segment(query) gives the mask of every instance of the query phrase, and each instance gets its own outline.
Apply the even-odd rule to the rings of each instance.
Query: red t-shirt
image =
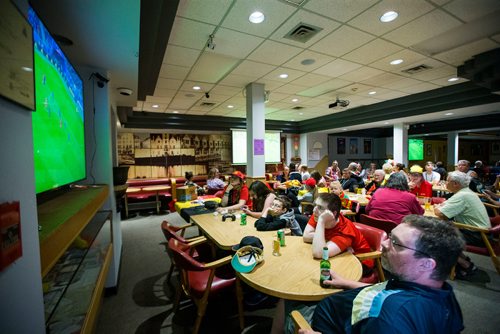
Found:
[[[418,197],[432,197],[432,184],[424,180],[422,180],[422,182],[419,187],[415,186],[414,188],[409,191],[414,194]]]
[[[339,214],[339,220],[335,227],[329,229],[325,228],[325,237],[326,241],[332,241],[339,247],[342,252],[351,247],[355,254],[366,253],[371,251],[369,244],[361,233],[352,222],[341,214]],[[364,265],[369,268],[373,268],[375,262],[371,259],[362,261]],[[313,214],[307,224],[316,229],[317,223]]]
[[[233,189],[230,192],[228,200],[228,206],[232,206],[233,205],[238,204],[239,200],[245,200],[248,207],[251,208],[252,203],[251,203],[249,195],[249,190],[246,184],[245,185],[244,183],[239,192],[239,196],[238,197],[238,192]],[[226,192],[227,186],[224,188],[224,192]]]

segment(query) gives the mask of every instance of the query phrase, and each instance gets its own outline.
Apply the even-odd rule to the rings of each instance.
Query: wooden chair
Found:
[[[186,251],[183,244],[174,238],[170,238],[168,245],[173,254],[174,261],[181,274],[180,277],[180,286],[174,306],[174,313],[178,308],[182,292],[193,300],[197,308],[197,315],[192,333],[198,333],[210,297],[221,292],[236,288],[236,279],[234,275],[228,278],[225,276],[221,277],[217,275],[216,269],[224,266],[229,265],[228,270],[232,270],[230,263],[233,256],[229,256],[207,263],[203,263],[199,262],[191,256],[189,251]],[[236,289],[236,294],[238,305],[240,329],[243,330],[244,324],[242,298],[240,289]],[[198,244],[204,242],[202,239],[191,244]]]
[[[301,213],[304,215],[308,215],[309,217],[312,213],[314,207],[314,203],[305,201],[301,201],[303,202],[300,202],[301,208]]]
[[[464,229],[472,231],[475,231],[480,233],[485,246],[483,247],[470,245],[466,245],[466,251],[490,257],[496,270],[499,275],[500,273],[500,258],[499,260],[500,252],[500,216],[497,214],[496,216],[490,218],[491,225],[492,227],[488,229],[477,227],[455,222],[455,226],[460,229]],[[488,203],[482,203],[486,206],[491,205],[495,209],[497,207]],[[494,212],[498,214],[498,211]],[[489,235],[491,238],[490,240]]]
[[[167,276],[167,282],[169,282],[171,278],[175,265],[173,259],[173,255],[168,246],[168,241],[171,239],[176,239],[182,244],[184,249],[189,250],[191,256],[197,258],[199,255],[195,247],[191,247],[191,243],[195,242],[199,240],[205,240],[205,237],[201,236],[196,237],[188,239],[184,238],[185,229],[192,226],[192,224],[188,224],[181,226],[175,226],[166,220],[161,223],[161,228],[167,242],[160,243],[165,246],[165,250],[169,256],[171,261],[169,272]]]
[[[367,253],[355,254],[356,257],[361,261],[369,259],[373,259],[375,261],[376,273],[374,272],[368,276],[362,277],[360,281],[367,283],[377,283],[385,280],[385,276],[383,270],[381,262],[381,256],[382,242],[388,238],[387,233],[380,229],[374,227],[359,223],[353,223],[363,235],[369,244],[372,251]]]
[[[392,221],[375,218],[365,214],[361,214],[360,219],[360,223],[363,224],[367,225],[380,229],[384,231],[388,234],[390,234],[393,228],[395,228],[398,224]]]
[[[295,310],[294,310],[289,314],[291,315],[294,326],[294,333],[297,334],[299,329],[312,330],[312,329],[310,325],[305,319],[299,311]]]

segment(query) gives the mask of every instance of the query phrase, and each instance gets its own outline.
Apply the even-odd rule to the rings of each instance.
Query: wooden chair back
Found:
[[[361,214],[360,219],[360,223],[374,227],[380,229],[384,231],[388,234],[390,234],[393,228],[395,228],[398,224],[392,221],[375,218],[365,214]]]

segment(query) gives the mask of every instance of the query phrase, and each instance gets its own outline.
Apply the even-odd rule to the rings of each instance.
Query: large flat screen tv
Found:
[[[413,160],[423,160],[424,158],[424,143],[422,139],[409,139],[408,142],[408,158],[410,161]]]
[[[35,175],[36,193],[38,194],[63,187],[86,178],[83,91],[83,81],[32,8],[29,8],[28,19],[33,28],[35,76],[36,110],[32,117]]]

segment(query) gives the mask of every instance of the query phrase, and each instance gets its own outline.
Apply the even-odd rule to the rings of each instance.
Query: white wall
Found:
[[[31,112],[5,100],[0,97],[0,155],[2,159],[0,166],[0,203],[19,201],[21,214],[22,257],[5,269],[0,274],[0,333],[43,333],[45,325],[40,262],[38,228],[34,175]]]
[[[311,133],[307,135],[307,147],[306,156],[301,156],[302,161],[307,161],[308,168],[312,168],[326,155],[328,155],[328,134],[324,133]],[[316,146],[319,150],[319,159],[309,159],[312,158],[311,154],[311,150],[315,150]],[[320,173],[324,174],[324,171],[320,171]],[[301,144],[302,146],[302,141]]]

